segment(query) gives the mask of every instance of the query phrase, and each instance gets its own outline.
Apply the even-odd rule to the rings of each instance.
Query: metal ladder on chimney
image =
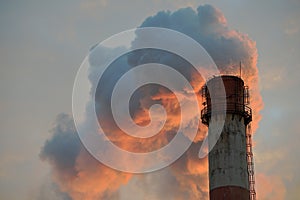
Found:
[[[247,128],[246,137],[246,148],[247,154],[246,152],[247,157],[247,161],[248,175],[249,186],[250,196],[250,200],[256,200],[255,184],[254,171],[254,165],[252,149],[252,137],[251,124],[248,124]]]

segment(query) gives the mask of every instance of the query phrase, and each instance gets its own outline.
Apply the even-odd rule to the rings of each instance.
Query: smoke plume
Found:
[[[159,171],[142,175],[135,175],[116,171],[103,165],[95,160],[83,147],[76,133],[72,119],[63,113],[58,118],[53,131],[53,136],[47,141],[42,149],[41,158],[49,162],[52,167],[53,179],[61,191],[68,194],[73,200],[84,199],[90,200],[95,199],[208,199],[208,173],[207,158],[200,160],[197,156],[207,128],[203,125],[198,126],[198,133],[191,146],[177,161],[170,166]],[[110,95],[116,81],[128,70],[141,64],[154,62],[168,65],[176,69],[188,79],[201,100],[200,90],[204,82],[202,78],[191,65],[181,58],[171,53],[158,50],[148,49],[133,52],[122,56],[116,60],[104,74],[98,85],[91,85],[97,88],[96,97],[96,110],[99,122],[112,142],[126,150],[134,152],[149,152],[160,148],[165,145],[173,138],[180,123],[180,111],[178,100],[173,93],[166,88],[158,85],[146,85],[138,89],[134,94],[130,103],[130,113],[135,122],[140,125],[146,125],[150,122],[148,110],[151,105],[158,103],[164,106],[167,114],[167,120],[165,126],[157,135],[147,139],[138,139],[125,134],[121,131],[115,123],[108,105],[110,105]],[[239,75],[239,62],[243,62],[242,77],[250,88],[253,112],[253,123],[254,131],[257,127],[260,117],[259,112],[262,107],[262,102],[258,87],[258,71],[256,66],[257,56],[256,44],[248,36],[228,27],[226,20],[221,11],[209,5],[198,6],[196,11],[191,8],[183,8],[174,12],[162,11],[148,18],[142,23],[141,27],[162,27],[172,29],[183,33],[191,37],[202,45],[212,57],[222,74]],[[92,54],[89,61],[91,66],[89,79],[91,80],[97,77],[97,59],[102,59]],[[138,34],[132,46],[138,45],[140,39]],[[187,130],[186,139],[190,139]],[[194,108],[188,108],[192,113]],[[118,51],[117,47],[111,51]],[[192,122],[189,126],[195,126]],[[100,55],[105,57],[110,55]]]

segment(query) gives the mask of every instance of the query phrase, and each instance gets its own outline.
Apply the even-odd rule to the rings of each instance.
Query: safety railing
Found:
[[[235,103],[227,103],[226,106],[226,113],[232,114],[236,114],[240,115],[244,117],[244,121],[246,125],[250,123],[252,120],[252,110],[250,107],[243,104]],[[211,114],[212,107],[211,105],[209,106],[206,105],[201,111],[201,118],[203,123],[207,125],[208,125],[209,121],[209,117],[210,119],[212,112]],[[214,108],[214,114],[223,113],[224,105],[225,104],[213,104]]]

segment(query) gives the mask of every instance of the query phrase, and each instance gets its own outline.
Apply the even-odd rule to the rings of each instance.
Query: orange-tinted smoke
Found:
[[[189,14],[191,13],[200,18],[202,25],[203,32],[208,34],[203,36],[204,39],[209,37],[209,33],[216,42],[220,38],[230,41],[237,41],[244,53],[240,60],[236,59],[234,63],[214,53],[214,49],[208,51],[216,63],[220,70],[221,74],[239,75],[239,61],[242,61],[242,77],[246,85],[250,87],[251,103],[251,107],[253,111],[253,119],[252,126],[254,133],[258,126],[261,117],[259,112],[263,108],[263,104],[259,89],[259,78],[257,66],[257,55],[256,44],[248,36],[235,31],[230,31],[226,23],[226,19],[220,11],[210,6],[200,6],[196,14],[188,8],[185,12]],[[161,148],[170,142],[177,130],[181,120],[190,120],[180,118],[180,109],[178,100],[174,94],[166,88],[156,86],[155,91],[151,85],[140,88],[143,95],[139,100],[140,105],[132,114],[135,122],[143,127],[149,123],[149,106],[158,103],[164,106],[167,114],[167,120],[163,129],[155,136],[145,139],[134,138],[121,131],[114,123],[111,118],[101,121],[101,125],[110,140],[123,149],[133,152],[149,152]],[[54,176],[62,191],[68,193],[74,200],[85,199],[89,200],[96,199],[104,199],[116,195],[118,190],[122,185],[126,190],[126,185],[134,175],[126,173],[118,172],[103,165],[94,160],[82,146],[74,166],[75,170],[74,174],[69,175],[62,170],[58,169],[54,169]],[[198,128],[198,133],[192,145],[184,155],[168,168],[164,169],[171,171],[179,187],[175,188],[167,188],[170,190],[176,190],[185,195],[176,197],[185,197],[188,199],[208,199],[208,173],[207,158],[199,159],[197,155],[200,148],[201,142],[205,136],[207,129],[201,122]],[[199,102],[199,109],[202,109],[202,99],[200,91],[205,82],[195,70],[187,68],[190,78],[190,82],[197,94]],[[133,165],[137,163],[126,163],[126,160],[119,160],[127,165]],[[223,52],[230,55],[238,52],[238,48],[234,50],[237,52]],[[189,108],[192,114],[194,108]],[[141,190],[147,190],[147,188],[138,188]],[[189,99],[188,94],[184,100]],[[185,134],[189,139],[189,133]],[[183,12],[181,9],[177,14]],[[218,45],[222,46],[222,42]],[[194,126],[193,122],[190,126]],[[166,186],[161,185],[162,188]],[[155,184],[161,184],[157,182]]]
[[[79,154],[75,165],[76,173],[71,176],[66,176],[67,174],[62,171],[54,171],[53,177],[56,182],[59,185],[62,192],[66,192],[73,200],[79,200],[83,199],[87,200],[102,199],[111,199],[120,187],[128,182],[133,175],[128,173],[123,173],[112,169],[102,164],[96,160],[84,149],[82,149]]]

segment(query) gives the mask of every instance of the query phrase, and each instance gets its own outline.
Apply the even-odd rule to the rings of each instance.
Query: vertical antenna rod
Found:
[[[242,78],[242,61],[240,61],[240,66],[239,64],[240,72],[240,78]]]

